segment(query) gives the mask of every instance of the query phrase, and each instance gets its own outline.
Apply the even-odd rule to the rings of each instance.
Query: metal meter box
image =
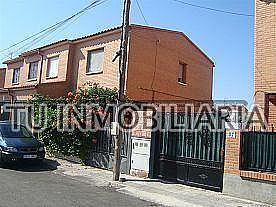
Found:
[[[150,151],[150,145],[151,141],[150,139],[146,139],[133,137],[132,140],[132,148],[131,165],[131,169],[134,170],[140,170],[148,172],[149,170]]]

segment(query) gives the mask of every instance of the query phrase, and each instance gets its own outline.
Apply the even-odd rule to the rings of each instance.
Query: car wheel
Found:
[[[2,155],[2,150],[0,148],[0,167],[3,167],[4,165],[4,161]]]

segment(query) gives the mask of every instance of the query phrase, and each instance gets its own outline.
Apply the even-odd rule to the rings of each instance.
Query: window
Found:
[[[187,70],[187,64],[179,63],[179,68],[178,81],[179,83],[186,84],[187,82],[186,78],[188,77],[186,76]]]
[[[104,53],[104,49],[100,49],[98,50],[89,51],[88,53],[87,70],[86,72],[89,73],[98,73],[103,71],[103,61]]]
[[[48,61],[48,65],[46,77],[49,78],[54,78],[58,76],[58,71],[59,57],[52,57],[54,58],[49,58]]]
[[[13,70],[13,76],[12,83],[15,84],[19,83],[19,81],[20,69],[18,68],[14,69]]]
[[[29,80],[36,79],[37,77],[38,66],[38,62],[31,62],[29,66],[29,71],[28,78]]]
[[[0,131],[3,137],[12,138],[33,138],[32,134],[25,127],[20,125],[6,124],[2,124],[0,127]],[[17,130],[14,130],[15,129]]]

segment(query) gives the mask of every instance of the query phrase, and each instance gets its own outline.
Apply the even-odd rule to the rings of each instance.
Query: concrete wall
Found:
[[[244,171],[240,170],[240,131],[234,131],[228,130],[226,138],[225,155],[224,177],[223,188],[223,193],[231,195],[242,198],[263,202],[270,204],[276,204],[276,175],[272,173],[265,173],[249,171]],[[230,137],[229,134],[232,134]],[[234,132],[235,136],[233,136]]]

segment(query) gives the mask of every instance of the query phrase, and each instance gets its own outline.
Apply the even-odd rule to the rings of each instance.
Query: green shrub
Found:
[[[58,130],[59,123],[61,123],[58,116],[60,112],[57,104],[73,104],[79,110],[81,104],[99,104],[99,106],[104,107],[110,103],[116,103],[117,97],[117,90],[108,88],[100,87],[96,84],[89,84],[89,87],[85,88],[81,88],[75,92],[69,92],[67,96],[68,97],[52,98],[38,94],[33,95],[33,97],[29,102],[34,105],[34,122],[36,126],[41,127],[39,121],[45,122],[45,126],[39,134],[39,138],[43,140],[45,145],[50,152],[54,154],[59,153],[70,156],[76,156],[80,158],[85,163],[91,149],[93,145],[92,139],[96,137],[96,131],[94,130],[86,132],[81,132],[79,128],[75,127],[73,131]],[[39,110],[39,108],[42,104],[47,105],[47,110]],[[85,121],[79,119],[78,122],[84,128],[86,125]],[[92,113],[97,113],[98,108]]]

